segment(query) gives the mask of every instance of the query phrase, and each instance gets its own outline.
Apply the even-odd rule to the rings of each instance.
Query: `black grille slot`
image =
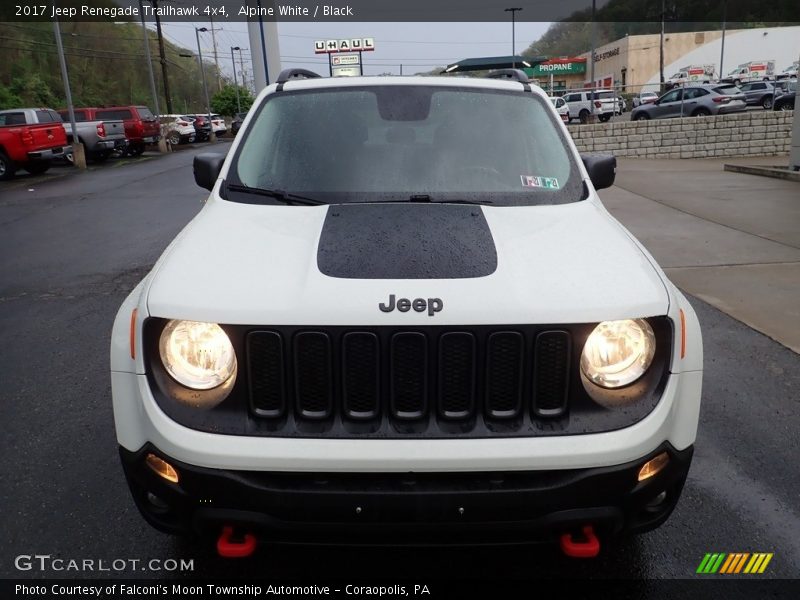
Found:
[[[390,378],[392,415],[399,419],[419,419],[427,414],[427,401],[428,381],[427,366],[428,360],[427,339],[424,334],[415,332],[394,334],[391,341]]]
[[[486,411],[487,415],[493,418],[515,418],[520,412],[521,406],[523,379],[523,361],[524,351],[523,336],[517,332],[497,332],[489,336],[487,347],[487,360]]]
[[[298,411],[301,416],[308,419],[325,419],[331,415],[332,407],[332,393],[333,389],[331,363],[331,344],[328,335],[320,332],[303,332],[296,335],[294,341],[294,361],[295,383]]]
[[[277,332],[251,332],[247,338],[247,355],[251,406],[255,413],[264,417],[279,417],[283,415],[286,407],[284,377],[284,360],[282,338]]]
[[[343,396],[344,410],[347,417],[354,419],[375,419],[379,414],[379,340],[375,334],[367,332],[352,332],[345,334],[343,342]]]
[[[451,332],[441,335],[439,343],[439,363],[438,367],[439,397],[439,405],[440,415],[445,418],[456,419],[468,418],[473,413],[475,394],[475,358],[476,348],[475,339],[472,334],[464,332]]]
[[[533,409],[534,415],[542,417],[555,417],[560,416],[566,411],[569,385],[569,377],[571,346],[571,338],[569,333],[565,331],[547,331],[538,334],[535,341],[534,358],[534,400]]]

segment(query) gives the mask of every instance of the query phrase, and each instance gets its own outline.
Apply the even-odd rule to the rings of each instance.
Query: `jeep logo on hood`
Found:
[[[429,299],[418,298],[411,300],[407,298],[402,298],[396,299],[395,295],[391,294],[387,303],[379,303],[378,306],[382,312],[389,313],[396,309],[401,312],[407,312],[412,308],[417,312],[421,313],[427,310],[428,316],[432,316],[436,313],[441,311],[443,307],[443,301],[439,298],[427,298]]]

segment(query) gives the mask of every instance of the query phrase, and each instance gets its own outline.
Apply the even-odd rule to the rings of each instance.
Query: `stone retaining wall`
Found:
[[[793,111],[749,110],[743,113],[710,117],[694,117],[640,121],[607,122],[588,125],[570,125],[568,128],[580,152],[607,152],[619,157],[662,158],[702,158],[783,155],[790,151]]]

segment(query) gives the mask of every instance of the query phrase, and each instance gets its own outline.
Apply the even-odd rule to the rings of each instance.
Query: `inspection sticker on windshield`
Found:
[[[521,175],[521,179],[523,187],[531,187],[551,189],[559,189],[559,184],[557,178]]]

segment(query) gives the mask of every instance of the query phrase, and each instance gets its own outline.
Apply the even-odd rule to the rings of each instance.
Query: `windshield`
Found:
[[[458,200],[510,205],[553,204],[577,201],[584,195],[581,178],[563,135],[542,98],[529,93],[449,87],[391,85],[277,93],[269,96],[255,115],[234,158],[227,183],[303,195],[328,203],[402,201],[425,197],[431,201]],[[253,202],[253,197],[229,192],[228,199]]]

